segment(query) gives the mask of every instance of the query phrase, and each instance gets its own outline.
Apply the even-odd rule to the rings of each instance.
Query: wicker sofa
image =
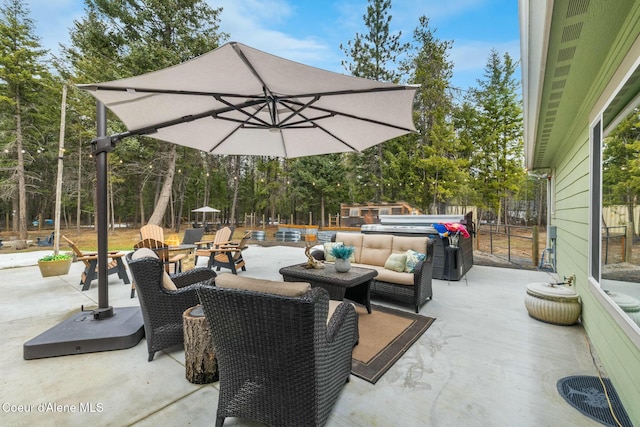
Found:
[[[352,266],[375,269],[378,273],[373,282],[371,289],[372,296],[380,296],[411,304],[417,314],[423,304],[432,298],[433,244],[432,240],[425,236],[417,237],[380,234],[369,234],[338,232],[332,240],[336,243],[341,242],[345,245],[355,247],[355,252],[352,261]],[[405,254],[409,249],[426,255],[425,259],[417,263],[412,273],[395,271],[384,267],[391,254]],[[315,253],[313,257],[327,259],[323,255]]]

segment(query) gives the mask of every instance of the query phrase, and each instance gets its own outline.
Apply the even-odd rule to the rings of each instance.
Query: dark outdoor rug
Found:
[[[367,314],[365,307],[357,306],[356,310],[359,316],[359,343],[354,348],[352,358],[352,374],[369,382],[375,384],[379,379],[411,346],[430,326],[436,319],[382,306],[372,305],[372,314]]]
[[[609,402],[599,378],[594,376],[571,376],[560,379],[557,384],[558,391],[568,403],[585,415],[607,426],[617,427],[616,417],[620,426],[627,427],[633,427],[633,426],[612,384],[608,378],[602,378],[609,398]],[[615,415],[615,419],[612,414],[612,410]]]

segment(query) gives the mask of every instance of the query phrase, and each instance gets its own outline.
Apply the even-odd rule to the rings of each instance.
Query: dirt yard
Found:
[[[474,243],[474,265],[481,265],[521,269],[538,269],[540,254],[532,258],[532,243],[530,231],[515,229],[509,238],[504,234],[488,233],[481,229],[479,234],[478,241]],[[633,245],[633,263],[625,263],[613,262],[603,268],[603,275],[607,278],[615,280],[624,280],[640,282],[640,245]],[[130,251],[139,239],[139,228],[117,228],[109,232],[109,250]],[[97,234],[93,228],[84,228],[79,231],[75,229],[62,229],[62,234],[76,243],[79,248],[84,251],[95,251],[97,247]],[[282,245],[304,247],[305,242],[288,242],[276,241],[274,236],[278,226],[270,226],[265,228],[265,241],[259,241],[251,240],[249,244],[258,244],[264,246]],[[52,247],[42,247],[35,244],[36,238],[50,235],[52,230],[48,229],[30,232],[29,237],[34,243],[23,251],[31,251],[53,249]],[[177,233],[169,229],[165,229],[165,238],[169,243],[178,244],[182,239],[183,232]],[[539,234],[539,253],[545,248],[546,236],[543,232]],[[247,229],[239,227],[235,230],[233,238],[239,240]],[[5,243],[13,238],[11,232],[2,231],[0,237]],[[0,249],[0,253],[18,252],[13,248],[6,244]],[[71,249],[63,240],[60,245],[60,251],[66,251]],[[212,235],[205,235],[204,240],[212,239]],[[479,249],[475,246],[479,243]]]

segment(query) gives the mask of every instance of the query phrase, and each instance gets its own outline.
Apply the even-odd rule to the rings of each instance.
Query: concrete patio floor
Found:
[[[559,378],[572,375],[597,375],[583,328],[579,326],[562,327],[539,322],[529,317],[523,303],[527,283],[558,280],[547,273],[480,266],[473,266],[463,281],[453,282],[434,280],[434,299],[422,307],[421,314],[437,318],[433,325],[375,385],[353,376],[344,388],[328,422],[329,426],[600,426],[567,404],[555,388]],[[185,379],[183,349],[157,353],[154,361],[148,363],[145,339],[131,349],[31,360],[23,360],[23,344],[78,311],[82,305],[90,308],[98,305],[97,280],[86,293],[78,286],[82,263],[74,263],[69,275],[42,279],[34,261],[42,254],[24,253],[17,259],[15,255],[0,255],[0,333],[5,344],[1,354],[0,425],[7,426],[103,426],[214,425],[219,384],[193,385]],[[248,271],[239,274],[279,280],[278,270],[283,266],[306,261],[302,248],[250,246],[244,253]],[[115,307],[136,306],[139,300],[130,298],[130,287],[110,275],[109,304]],[[240,419],[226,419],[225,426],[256,426],[262,424]],[[388,305],[410,311],[410,308],[374,299],[372,303]],[[3,268],[9,265],[28,265],[16,268]]]

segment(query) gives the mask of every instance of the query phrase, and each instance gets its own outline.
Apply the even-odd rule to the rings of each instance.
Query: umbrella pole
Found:
[[[97,215],[98,261],[98,296],[99,300],[98,309],[94,310],[94,318],[99,319],[108,318],[113,316],[113,307],[109,306],[108,299],[108,241],[107,200],[107,162],[108,150],[104,149],[96,150],[94,146],[94,153],[96,164]],[[97,139],[106,137],[106,106],[101,102],[97,102]]]

